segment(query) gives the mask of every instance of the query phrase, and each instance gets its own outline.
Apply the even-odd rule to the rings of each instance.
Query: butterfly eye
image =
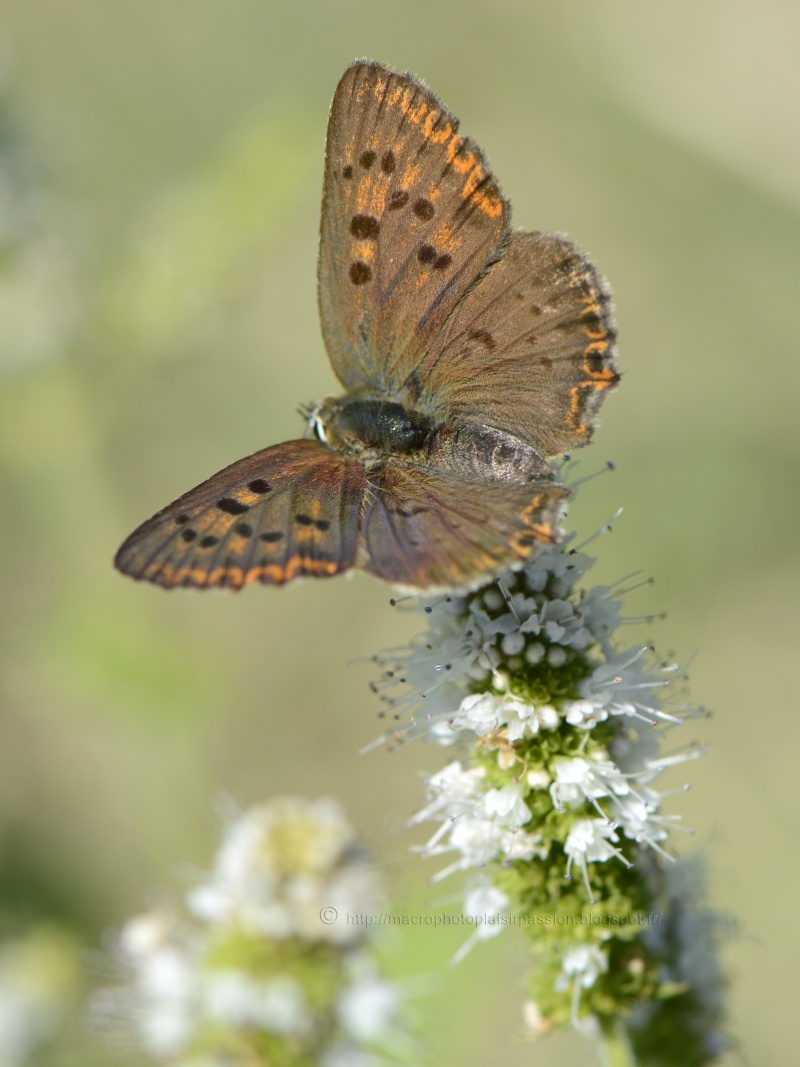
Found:
[[[299,410],[307,422],[304,437],[314,436],[318,440],[324,444],[327,443],[327,435],[325,426],[324,403],[320,401],[316,401],[302,406]]]
[[[322,419],[318,410],[316,410],[311,417],[311,423],[314,434],[320,442],[324,444],[327,443],[327,436],[325,424]]]

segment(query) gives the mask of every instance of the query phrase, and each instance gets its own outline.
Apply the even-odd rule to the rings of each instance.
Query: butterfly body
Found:
[[[318,439],[331,450],[358,459],[368,472],[378,469],[394,458],[402,457],[409,463],[440,471],[448,470],[467,481],[485,479],[525,483],[535,477],[553,477],[552,469],[534,449],[510,435],[490,427],[473,424],[438,425],[416,411],[408,411],[399,403],[376,398],[344,398],[328,398],[314,410],[311,421]]]
[[[616,382],[609,297],[596,271],[571,242],[557,235],[509,231],[510,210],[478,146],[458,134],[458,122],[418,80],[376,64],[359,61],[346,70],[335,92],[328,131],[319,266],[320,311],[328,355],[347,393],[321,402],[309,416],[310,437],[266,448],[218,473],[153,516],[126,539],[114,562],[124,573],[168,588],[281,584],[301,575],[328,576],[358,567],[395,584],[425,591],[470,589],[528,560],[542,544],[556,540],[567,494],[546,459],[588,442],[602,398]]]

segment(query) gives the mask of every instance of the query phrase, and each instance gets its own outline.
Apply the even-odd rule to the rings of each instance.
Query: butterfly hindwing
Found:
[[[352,567],[356,560],[358,515],[366,481],[363,466],[355,460],[334,454],[313,440],[295,440],[265,449],[224,469],[165,508],[133,532],[117,553],[115,564],[123,573],[169,588],[180,586],[239,588],[254,581],[280,585],[299,575],[330,576]]]
[[[594,268],[569,240],[553,234],[514,232],[499,259],[491,265],[455,311],[420,364],[417,375],[424,385],[419,404],[422,409],[445,417],[488,423],[535,447],[545,457],[585,444],[591,433],[599,404],[618,379],[614,363],[614,331],[608,294]]]
[[[458,134],[458,120],[412,75],[395,73],[373,62],[356,62],[345,72],[335,92],[329,121],[324,184],[319,265],[319,294],[323,334],[338,379],[351,391],[370,387],[379,393],[395,395],[405,381],[414,386],[413,372],[430,342],[469,287],[501,245],[507,231],[509,209],[478,145]]]
[[[450,469],[433,469],[390,460],[382,467],[378,492],[373,495],[361,529],[367,560],[361,565],[371,573],[398,585],[424,590],[467,590],[491,580],[503,571],[522,566],[543,544],[555,542],[560,537],[559,522],[569,491],[549,477],[537,477],[525,482],[512,483],[479,479],[467,480]]]

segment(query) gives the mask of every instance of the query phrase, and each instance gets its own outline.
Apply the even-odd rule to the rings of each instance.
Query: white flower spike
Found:
[[[702,752],[691,745],[666,757],[660,754],[664,734],[700,712],[677,698],[684,672],[677,664],[658,662],[652,647],[621,642],[622,598],[645,582],[584,590],[581,585],[594,560],[578,549],[548,547],[525,568],[469,595],[422,602],[429,628],[404,651],[376,657],[383,674],[375,684],[397,725],[384,739],[391,745],[421,738],[458,751],[459,756],[427,780],[428,801],[410,822],[439,824],[420,852],[429,857],[449,856],[449,863],[432,877],[435,882],[459,872],[481,873],[480,893],[493,893],[505,921],[476,927],[455,958],[462,959],[479,941],[512,924],[528,929],[537,959],[526,1016],[528,1029],[540,1032],[568,1023],[594,1035],[627,1019],[633,1006],[652,1002],[654,1016],[672,1011],[666,947],[642,936],[643,922],[666,913],[658,903],[665,869],[675,862],[669,838],[680,817],[661,813],[666,795],[653,785],[663,769],[696,758]],[[696,997],[669,1016],[671,1024],[691,1030]],[[476,889],[470,889],[463,905],[467,919],[475,909]]]

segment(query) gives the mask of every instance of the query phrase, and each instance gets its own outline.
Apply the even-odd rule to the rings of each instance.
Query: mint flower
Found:
[[[211,873],[171,907],[158,908],[129,920],[117,937],[115,953],[125,978],[117,988],[101,990],[95,998],[95,1017],[119,1030],[124,1027],[154,1059],[187,1067],[273,1067],[373,1067],[396,1041],[397,989],[380,976],[366,925],[346,922],[348,916],[374,912],[381,897],[377,876],[336,802],[279,797],[243,812],[229,823]]]
[[[617,1034],[643,1051],[667,1014],[681,1050],[673,1057],[662,1041],[653,1064],[705,1064],[722,1049],[720,1001],[703,993],[691,975],[702,968],[696,960],[688,967],[677,941],[687,915],[669,880],[681,816],[664,812],[666,793],[657,787],[661,771],[701,756],[698,747],[683,743],[664,756],[661,746],[680,724],[703,713],[683,701],[684,667],[658,658],[652,647],[622,642],[624,596],[646,583],[625,580],[612,587],[583,588],[593,558],[567,546],[546,548],[530,565],[475,593],[420,602],[429,626],[405,651],[375,657],[383,672],[372,688],[381,693],[396,726],[383,738],[389,745],[420,739],[457,750],[458,756],[426,780],[427,802],[410,822],[438,824],[421,852],[446,861],[431,880],[466,872],[465,914],[474,915],[477,901],[484,900],[484,921],[457,954],[460,959],[477,941],[519,924],[529,933],[536,965],[524,1014],[528,1030],[538,1032],[569,1024],[595,1036]],[[708,986],[721,987],[713,939],[704,939]]]

